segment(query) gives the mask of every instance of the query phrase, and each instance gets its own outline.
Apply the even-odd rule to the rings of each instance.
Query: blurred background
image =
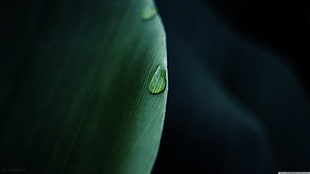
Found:
[[[229,0],[157,0],[157,6],[165,27],[167,36],[168,61],[169,69],[169,92],[167,110],[164,130],[158,157],[152,173],[203,173],[269,174],[281,171],[310,171],[310,138],[309,65],[306,61],[309,57],[309,6],[298,1],[237,0],[233,1]]]

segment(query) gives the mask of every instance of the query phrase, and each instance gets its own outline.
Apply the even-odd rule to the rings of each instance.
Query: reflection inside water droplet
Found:
[[[156,16],[157,12],[156,8],[155,8],[154,4],[149,4],[147,5],[142,9],[141,14],[141,18],[144,20],[149,20]]]
[[[166,69],[161,67],[160,64],[156,69],[156,70],[152,76],[152,77],[149,84],[148,89],[151,94],[158,94],[164,91],[166,87]]]

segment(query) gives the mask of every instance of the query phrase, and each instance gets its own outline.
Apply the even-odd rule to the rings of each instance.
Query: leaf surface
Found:
[[[7,169],[20,169],[29,173],[35,173],[54,174],[58,173],[91,174],[117,174],[126,173],[141,174],[150,173],[153,164],[157,153],[163,126],[167,95],[167,86],[164,92],[156,95],[149,93],[148,88],[152,75],[158,66],[167,67],[165,35],[161,21],[158,15],[148,20],[141,19],[141,10],[153,2],[142,0],[53,0],[35,1],[21,1],[4,2],[0,5],[1,21],[1,62],[0,113],[1,117],[0,130],[0,167]]]

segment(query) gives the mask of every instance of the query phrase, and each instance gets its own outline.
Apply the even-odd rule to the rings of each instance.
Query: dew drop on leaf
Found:
[[[141,14],[141,18],[144,20],[149,20],[156,16],[157,12],[156,7],[152,4],[148,3],[150,4],[148,4],[142,9]]]
[[[156,69],[154,73],[151,78],[148,88],[149,92],[152,94],[159,94],[165,90],[166,86],[166,69],[163,68],[159,65]]]

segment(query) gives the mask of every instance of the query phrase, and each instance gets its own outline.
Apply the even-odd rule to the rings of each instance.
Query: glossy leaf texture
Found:
[[[18,0],[1,2],[0,9],[0,34],[1,38],[0,43],[0,76],[1,80],[0,95],[0,167],[6,170],[10,169],[21,170],[26,173],[57,174],[73,173],[78,174],[128,174],[145,174],[151,171],[158,149],[163,126],[167,96],[167,86],[164,92],[153,96],[148,90],[148,85],[157,66],[167,67],[165,35],[159,15],[147,20],[141,19],[141,10],[152,1],[138,0],[34,0],[26,1]]]

